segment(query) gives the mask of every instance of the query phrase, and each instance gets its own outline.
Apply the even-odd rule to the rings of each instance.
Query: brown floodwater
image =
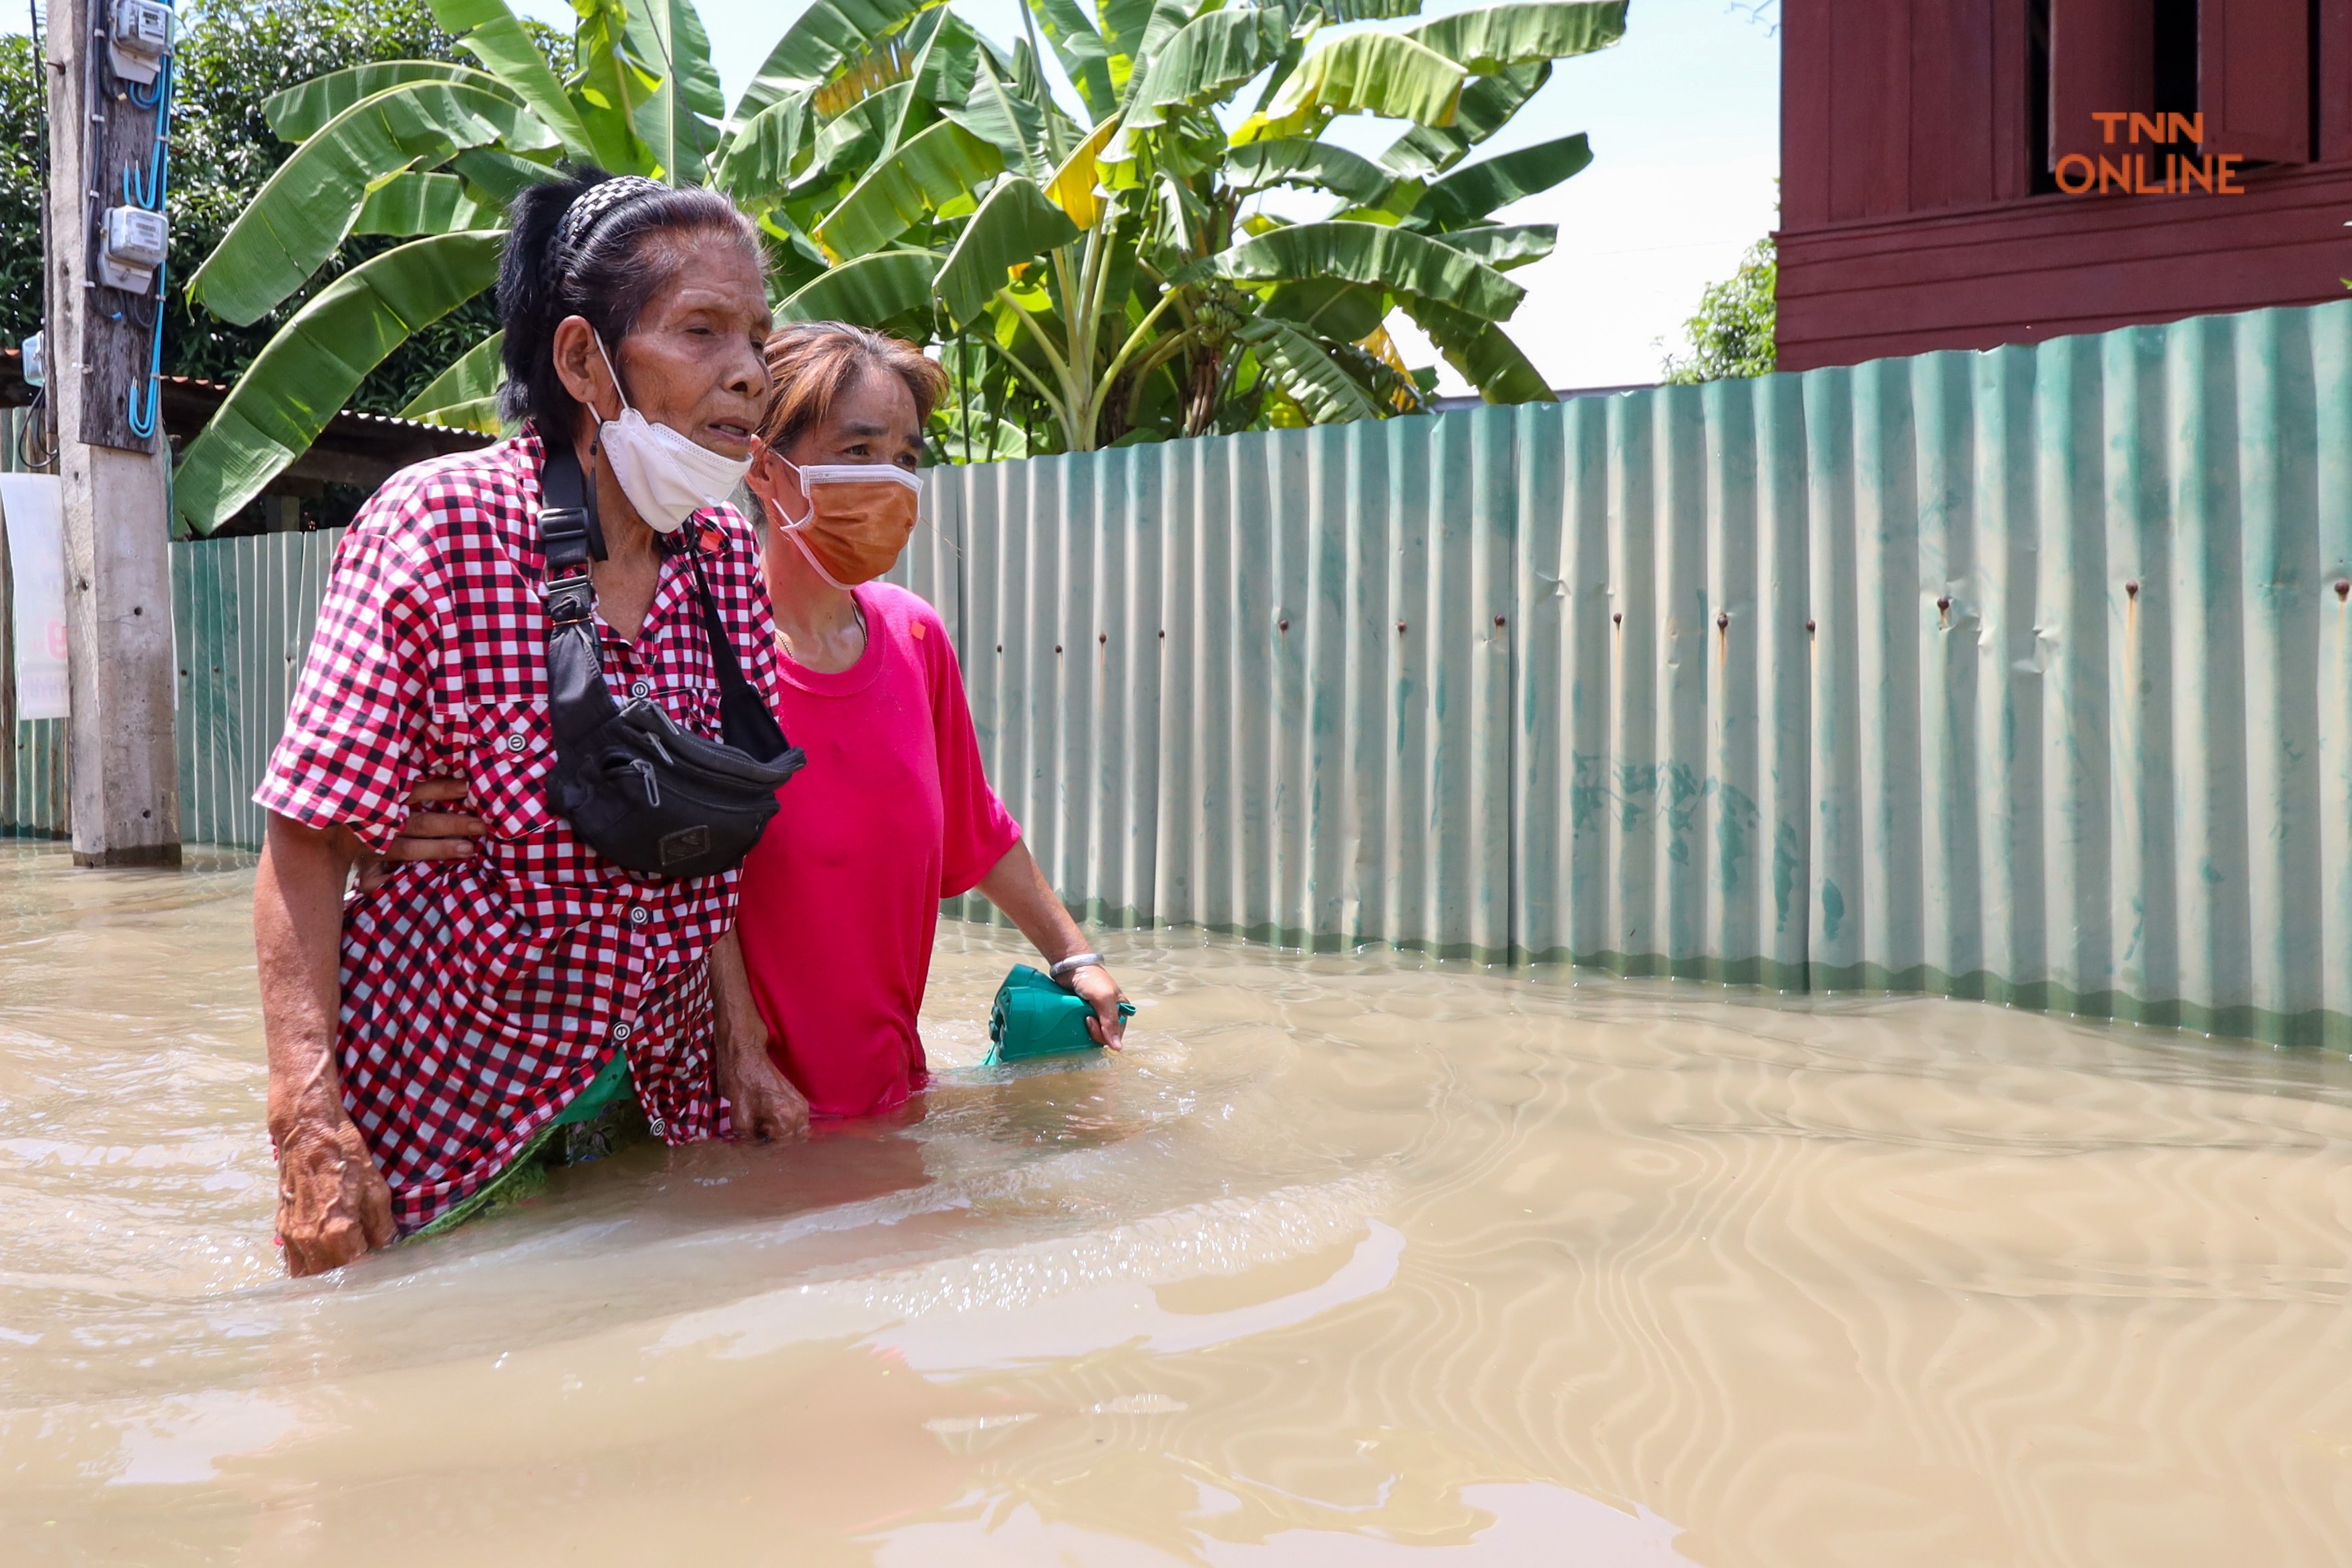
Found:
[[[2339,1564],[2352,1560],[2352,1074],[2345,1061],[1927,999],[1806,998],[1555,973],[1519,977],[1390,955],[1302,957],[1181,933],[1111,940],[1141,1011],[1122,1060],[1000,1075],[979,1069],[985,1001],[1018,946],[981,926],[943,931],[927,1030],[942,1076],[912,1114],[787,1148],[644,1150],[562,1176],[544,1198],[440,1240],[393,1249],[319,1282],[278,1276],[245,864],[224,858],[177,874],[72,872],[56,847],[0,846],[0,1561],[164,1564],[856,1563],[1314,1565]]]

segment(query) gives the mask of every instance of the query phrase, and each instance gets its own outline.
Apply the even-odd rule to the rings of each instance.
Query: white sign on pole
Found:
[[[40,474],[0,474],[0,518],[5,518],[14,584],[14,619],[17,711],[20,719],[68,717],[68,703],[61,485],[58,476]]]

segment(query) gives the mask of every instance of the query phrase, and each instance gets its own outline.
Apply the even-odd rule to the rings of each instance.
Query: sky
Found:
[[[1683,344],[1683,328],[1707,284],[1731,275],[1743,251],[1776,225],[1778,158],[1778,40],[1754,0],[1633,0],[1625,40],[1611,49],[1560,64],[1549,86],[1476,157],[1582,131],[1590,135],[1595,161],[1574,179],[1498,214],[1502,221],[1559,224],[1559,246],[1551,257],[1510,274],[1529,294],[1507,329],[1557,389],[1647,383],[1659,379],[1664,353]],[[698,0],[717,65],[731,102],[803,5],[799,0]],[[1007,46],[1021,33],[1019,0],[952,0],[956,9],[984,34]],[[1402,127],[1360,118],[1342,121],[1327,135],[1360,151],[1379,151]],[[573,16],[567,0],[519,0],[516,9],[568,30]],[[1391,324],[1412,363],[1437,361],[1402,318]],[[1428,0],[1424,16],[1465,9],[1483,0]],[[1441,392],[1466,391],[1450,368],[1441,366]]]

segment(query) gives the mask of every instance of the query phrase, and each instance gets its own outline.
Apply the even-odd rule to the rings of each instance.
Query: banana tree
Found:
[[[335,71],[270,99],[264,112],[295,150],[189,282],[190,299],[236,322],[254,321],[301,289],[354,234],[406,240],[345,276],[289,319],[184,455],[174,494],[198,532],[217,527],[285,468],[404,338],[489,286],[505,203],[567,161],[724,189],[761,225],[782,317],[855,319],[940,345],[956,389],[941,418],[947,455],[994,456],[1276,423],[1362,418],[1419,406],[1420,387],[1381,327],[1400,308],[1492,400],[1549,396],[1501,329],[1523,292],[1502,274],[1550,250],[1550,227],[1493,224],[1496,208],[1573,174],[1590,157],[1580,136],[1465,163],[1546,81],[1553,61],[1622,37],[1624,4],[1512,3],[1391,30],[1331,31],[1345,23],[1412,16],[1419,0],[1100,0],[1091,17],[1073,0],[1027,0],[1025,37],[1000,47],[936,0],[818,0],[785,31],[730,112],[724,108],[702,26],[688,0],[575,0],[574,67],[560,77],[502,0],[431,0],[475,64],[400,61]],[[404,411],[412,417],[494,430],[495,340],[463,354]],[[1336,115],[1362,112],[1410,120],[1414,127],[1375,160],[1320,140]],[[1265,209],[1276,189],[1323,194],[1328,216],[1292,223]],[[1048,47],[1078,98],[1061,101],[1040,64]],[[1231,100],[1255,80],[1265,84],[1245,118]]]

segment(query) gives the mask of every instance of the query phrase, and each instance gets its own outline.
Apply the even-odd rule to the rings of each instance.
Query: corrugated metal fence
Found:
[[[901,575],[940,605],[956,633],[992,773],[1057,886],[1105,924],[1192,924],[1319,948],[1376,941],[1490,960],[1559,961],[1807,988],[1918,988],[2284,1040],[2352,1041],[2352,301],[1740,382],[933,472],[930,518]],[[187,836],[250,844],[259,826],[247,802],[302,653],[331,539],[279,536],[177,548]]]
[[[1163,445],[938,473],[939,549],[917,575],[956,611],[975,710],[996,779],[1056,883],[1109,923],[1187,923],[1321,947],[1379,941],[1487,959],[1552,960],[1801,988],[1925,989],[2284,1040],[2352,1040],[2352,302],[1545,406]]]
[[[14,767],[0,773],[0,837],[64,837],[69,828],[69,793],[66,753],[66,726],[62,719],[19,719],[9,740],[14,747]],[[28,409],[0,409],[0,472],[38,471],[28,464],[26,442]],[[0,679],[13,680],[13,670],[0,668]],[[11,606],[0,601],[0,614],[11,613]]]

